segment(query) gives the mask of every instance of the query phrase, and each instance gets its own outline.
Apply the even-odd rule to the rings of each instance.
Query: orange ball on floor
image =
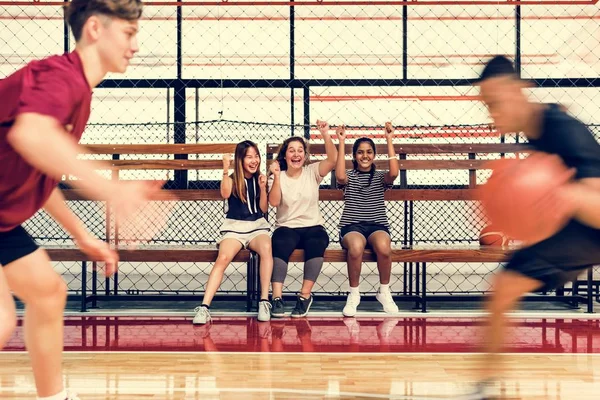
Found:
[[[503,247],[508,246],[510,241],[508,236],[491,225],[488,225],[481,230],[479,237],[479,241],[480,245],[498,247]]]

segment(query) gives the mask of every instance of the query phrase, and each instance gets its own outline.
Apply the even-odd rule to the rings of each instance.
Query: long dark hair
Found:
[[[354,142],[353,149],[353,157],[352,161],[354,170],[358,171],[358,163],[356,160],[356,155],[360,144],[364,143],[368,143],[371,147],[375,157],[376,153],[376,148],[375,144],[372,139],[364,137],[358,139]],[[369,180],[368,185],[371,185],[374,175],[376,168],[374,159],[371,166]]]
[[[309,164],[309,158],[308,145],[302,137],[298,136],[293,136],[288,138],[283,142],[278,151],[276,160],[279,164],[281,172],[288,169],[287,163],[285,157],[286,159],[286,153],[290,143],[294,141],[301,143],[304,149],[305,153],[305,165]]]
[[[243,203],[247,203],[246,194],[246,185],[243,165],[243,161],[249,149],[254,148],[260,159],[260,153],[257,145],[248,139],[237,144],[234,157],[234,171],[232,175],[233,185],[233,195],[239,198]],[[257,170],[252,176],[258,178],[260,171],[260,161]]]

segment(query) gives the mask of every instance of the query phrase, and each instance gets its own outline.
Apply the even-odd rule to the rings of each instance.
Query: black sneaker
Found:
[[[283,298],[278,297],[277,298],[273,298],[272,301],[271,316],[275,318],[282,318],[285,316],[284,303],[282,299]]]
[[[299,318],[304,317],[307,315],[310,308],[313,302],[313,298],[312,294],[311,294],[308,299],[304,299],[303,297],[299,296],[295,307],[292,312],[291,315],[292,318]]]

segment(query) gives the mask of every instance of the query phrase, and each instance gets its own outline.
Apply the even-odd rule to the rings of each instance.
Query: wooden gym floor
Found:
[[[382,317],[349,319],[313,317],[306,320],[285,320],[259,323],[252,317],[217,317],[211,326],[192,327],[190,317],[67,317],[65,329],[66,352],[64,358],[66,382],[83,400],[102,399],[386,399],[444,399],[467,390],[474,377],[478,354],[474,353],[481,329],[481,318],[388,318]],[[499,399],[600,399],[600,336],[599,321],[594,319],[515,318],[506,353],[504,379],[495,389]],[[35,399],[32,376],[19,327],[5,351],[0,354],[0,399]]]

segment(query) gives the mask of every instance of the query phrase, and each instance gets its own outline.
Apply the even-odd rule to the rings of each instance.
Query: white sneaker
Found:
[[[268,301],[259,301],[258,306],[258,313],[257,320],[263,322],[270,321],[271,317],[271,310],[272,306],[270,302]]]
[[[378,291],[376,295],[376,299],[382,304],[384,311],[389,314],[394,314],[398,313],[399,309],[394,301],[392,296],[390,292],[386,291],[382,292]]]
[[[193,320],[193,324],[203,325],[211,321],[211,316],[209,311],[206,307],[200,306],[193,310],[197,313],[196,314]]]
[[[354,317],[356,314],[358,305],[360,304],[360,294],[355,294],[351,292],[348,295],[346,304],[342,311],[343,315],[346,317]]]

